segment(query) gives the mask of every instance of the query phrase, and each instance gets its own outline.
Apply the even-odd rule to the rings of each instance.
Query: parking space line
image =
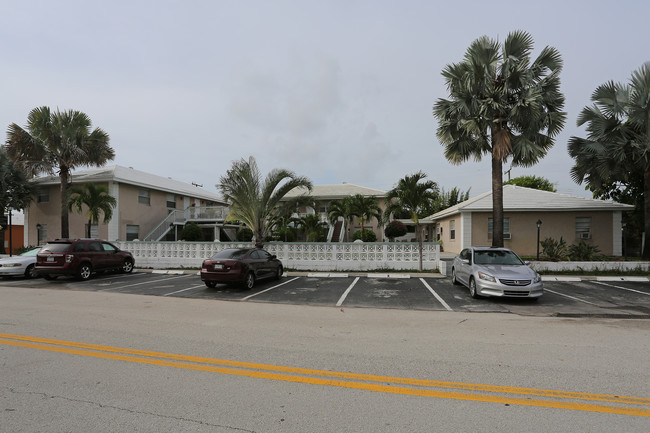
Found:
[[[424,279],[425,278],[420,278],[420,280],[425,286],[436,298],[446,309],[448,311],[453,311],[449,305],[436,293]]]
[[[633,292],[638,293],[644,295],[650,296],[650,293],[640,291],[633,289],[623,287],[605,283],[600,281],[592,281],[596,284],[602,285],[604,286],[611,287],[619,289]]]
[[[165,294],[162,296],[168,296],[183,292],[194,289],[205,287],[205,285],[200,285],[194,286],[180,290]]]
[[[343,294],[335,306],[340,307],[349,293],[360,278],[361,277],[356,277],[354,281],[351,284],[346,290]]]
[[[113,290],[127,288],[141,285],[155,283],[159,282],[163,280],[167,281],[173,279],[187,277],[186,275],[178,275],[180,276],[176,276],[168,278],[162,278],[151,281],[147,281],[139,283],[135,283],[133,284],[116,287],[113,287],[105,289],[99,290],[99,292]]]
[[[579,302],[581,302],[589,304],[595,306],[600,307],[598,304],[591,302],[578,298],[568,295],[544,288],[544,291],[552,293],[561,296],[575,300]]]
[[[300,278],[301,277],[297,277],[292,279],[276,285],[274,286],[259,292],[240,299],[240,301],[245,301],[253,297],[271,290],[281,286],[287,284]]]

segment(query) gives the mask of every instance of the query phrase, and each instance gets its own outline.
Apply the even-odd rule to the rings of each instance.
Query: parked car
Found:
[[[528,266],[528,262],[524,262],[512,251],[506,248],[482,247],[470,247],[462,250],[452,263],[451,277],[453,284],[462,284],[469,288],[470,295],[474,298],[485,296],[497,296],[539,298],[543,293],[543,284],[540,275]]]
[[[246,289],[251,289],[258,279],[271,278],[280,279],[283,274],[283,267],[281,261],[275,256],[260,248],[240,249],[233,248],[223,250],[215,254],[210,258],[203,261],[200,274],[202,280],[208,288],[212,288],[216,287],[217,283],[242,283]]]
[[[24,252],[16,256],[0,259],[0,276],[4,277],[23,276],[26,278],[33,278],[39,276],[35,270],[35,265],[37,258],[37,253],[41,250],[40,246]]]
[[[127,273],[132,272],[135,262],[131,252],[121,250],[110,242],[96,239],[57,239],[46,244],[37,255],[37,259],[35,268],[38,274],[47,279],[53,279],[61,275],[72,275],[81,280],[88,280],[94,272],[115,270]]]

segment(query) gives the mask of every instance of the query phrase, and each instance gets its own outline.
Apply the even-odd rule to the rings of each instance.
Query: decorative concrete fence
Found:
[[[417,243],[292,243],[272,242],[265,244],[264,248],[283,262],[285,268],[308,271],[361,271],[384,270],[419,270],[419,248]],[[186,268],[200,268],[202,261],[219,251],[229,248],[250,248],[254,244],[242,242],[229,243],[225,242],[168,242],[118,241],[114,243],[120,248],[129,251],[134,255],[137,267],[163,269]],[[436,271],[439,267],[440,247],[439,243],[424,243],[422,254],[423,270]]]

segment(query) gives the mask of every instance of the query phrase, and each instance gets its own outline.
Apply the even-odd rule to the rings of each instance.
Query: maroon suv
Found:
[[[72,275],[81,280],[88,280],[94,272],[116,270],[127,273],[133,271],[134,259],[131,253],[121,250],[111,243],[106,241],[94,239],[57,239],[46,244],[37,255],[37,259],[35,268],[37,273],[47,279],[53,279],[60,275]]]

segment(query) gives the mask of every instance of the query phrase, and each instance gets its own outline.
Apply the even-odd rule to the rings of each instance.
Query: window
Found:
[[[591,217],[576,217],[575,222],[576,239],[591,239]]]
[[[170,208],[175,209],[176,207],[176,199],[174,194],[167,194],[166,204],[167,208]]]
[[[503,225],[504,238],[510,239],[510,219],[508,218],[504,218]],[[488,218],[488,239],[492,239],[493,235],[493,218]]]
[[[108,243],[104,242],[102,243],[102,247],[105,252],[109,252],[112,253],[117,252],[117,248],[112,245]]]
[[[40,203],[48,203],[50,200],[49,193],[49,189],[45,188],[39,188],[37,195],[37,202]]]
[[[128,241],[132,241],[139,238],[139,225],[126,225],[126,240]]]
[[[450,223],[450,238],[451,240],[455,240],[455,220],[451,220]]]
[[[138,202],[142,204],[150,205],[150,194],[149,190],[145,189],[139,189],[138,198]]]

